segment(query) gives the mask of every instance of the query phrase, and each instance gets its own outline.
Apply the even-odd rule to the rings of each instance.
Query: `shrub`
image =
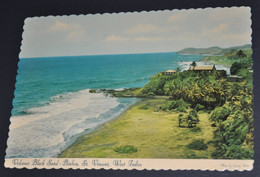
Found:
[[[135,146],[127,145],[122,145],[124,146],[116,147],[115,146],[114,151],[120,153],[132,153],[137,152],[137,148],[133,147]]]
[[[179,124],[179,127],[183,127],[182,126],[181,124],[186,121],[186,119],[183,114],[179,114],[178,120]]]
[[[201,132],[201,128],[199,127],[195,127],[191,129],[190,130],[190,131],[195,132]]]
[[[236,146],[233,145],[229,146],[225,146],[223,150],[219,149],[215,151],[211,154],[212,157],[216,159],[253,159],[254,151],[250,149],[245,149],[240,146]]]
[[[245,68],[245,64],[241,62],[241,63],[236,62],[234,63],[233,63],[230,69],[230,73],[233,75],[237,74],[239,71],[240,70]]]
[[[212,112],[211,117],[210,115],[210,120],[217,122],[224,121],[225,121],[230,114],[231,110],[230,112],[230,109],[224,106],[223,107],[219,107],[214,109]]]
[[[161,107],[162,110],[164,111],[174,109],[174,107],[175,101],[166,101]]]
[[[153,96],[156,95],[152,92],[148,92],[149,97],[150,96]]]
[[[149,108],[147,104],[146,105],[140,106],[139,109],[148,110]]]
[[[200,104],[197,104],[194,109],[197,111],[204,110],[205,108],[205,106]]]
[[[185,106],[181,106],[176,109],[176,110],[180,112],[186,112],[186,108],[187,109]]]
[[[187,148],[195,150],[206,150],[208,148],[207,144],[205,144],[203,139],[197,139],[199,140],[195,140],[190,143],[187,145],[186,146]]]
[[[166,101],[161,107],[161,109],[165,111],[168,110],[177,109],[177,111],[182,112],[186,112],[186,110],[189,105],[190,104],[188,104],[182,99],[174,101]]]

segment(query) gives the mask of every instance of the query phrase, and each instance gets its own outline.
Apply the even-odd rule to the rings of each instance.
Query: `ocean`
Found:
[[[174,52],[169,53],[131,54],[109,55],[77,56],[30,58],[19,59],[18,68],[18,72],[12,112],[9,136],[7,143],[6,158],[38,158],[57,157],[58,154],[72,143],[81,135],[91,132],[97,127],[118,116],[130,106],[137,102],[138,98],[118,98],[107,96],[102,93],[89,93],[89,89],[118,89],[140,87],[144,86],[149,80],[149,78],[159,72],[179,67],[183,70],[188,69],[192,61],[197,61],[198,65],[208,65],[206,63],[199,61],[203,56],[197,55],[180,55]],[[216,69],[224,69],[228,71],[230,69],[216,64]]]

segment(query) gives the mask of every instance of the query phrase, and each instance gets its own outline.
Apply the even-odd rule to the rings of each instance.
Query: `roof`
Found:
[[[214,66],[213,64],[213,66],[209,65],[207,66],[200,66],[190,67],[189,70],[213,70]]]
[[[164,71],[167,72],[178,72],[174,70],[166,70],[168,71]]]

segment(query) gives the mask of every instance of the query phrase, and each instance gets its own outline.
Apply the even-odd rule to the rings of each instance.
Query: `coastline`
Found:
[[[124,116],[127,112],[129,110],[134,106],[138,105],[138,103],[142,101],[141,99],[135,103],[134,104],[130,106],[125,110],[117,116],[112,119],[109,121],[94,128],[91,132],[85,133],[80,133],[83,134],[78,137],[68,146],[60,152],[57,156],[59,158],[61,154],[75,144],[76,144],[81,141],[81,138],[88,135],[93,134],[99,131],[100,130],[101,130],[107,125],[105,124],[109,124],[112,123],[118,119],[119,119]]]
[[[210,155],[214,148],[212,144],[208,144],[208,148],[206,151],[192,150],[184,147],[193,140],[201,138],[202,134],[206,142],[210,142],[213,138],[213,130],[216,128],[205,126],[210,124],[207,113],[201,113],[200,115],[201,122],[199,126],[203,131],[194,133],[188,128],[182,128],[178,127],[178,117],[179,113],[175,112],[166,112],[158,109],[165,99],[159,98],[150,98],[148,99],[143,99],[131,106],[117,117],[106,123],[98,127],[93,131],[91,133],[80,136],[76,141],[58,155],[58,158],[89,158],[93,157],[98,158],[166,158],[183,159],[181,158],[211,159]],[[136,147],[137,152],[131,153],[118,153],[113,149],[126,145]],[[149,105],[149,109],[142,109],[140,107]]]

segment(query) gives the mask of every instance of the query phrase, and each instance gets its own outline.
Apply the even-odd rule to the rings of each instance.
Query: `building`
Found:
[[[207,71],[212,72],[216,71],[216,69],[215,65],[211,66],[213,65],[209,65],[207,66],[194,66],[196,67],[191,66],[189,69],[189,70],[201,72],[202,71]]]
[[[172,75],[178,72],[175,70],[168,70],[163,72],[161,72],[165,75]]]
[[[231,75],[227,77],[227,81],[230,82],[242,82],[243,80],[243,78],[239,76],[235,75]]]

